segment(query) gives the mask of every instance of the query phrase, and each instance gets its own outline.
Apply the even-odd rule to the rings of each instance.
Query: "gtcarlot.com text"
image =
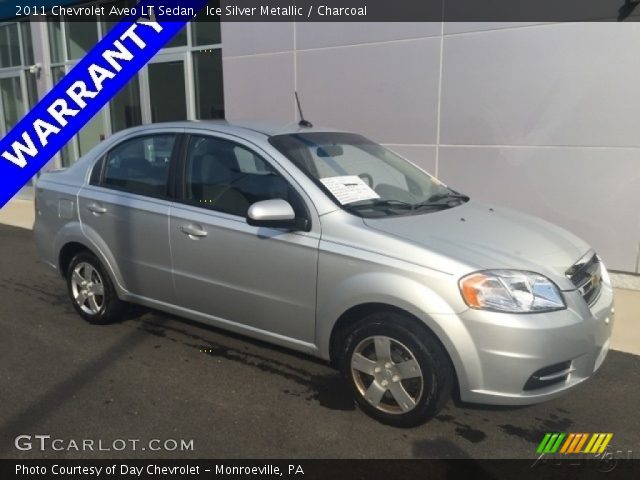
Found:
[[[189,451],[194,451],[194,441],[182,439],[153,439],[147,440],[124,438],[110,440],[96,439],[70,439],[54,438],[50,435],[20,435],[15,438],[14,444],[16,449],[22,451],[75,451],[79,452],[96,451],[110,452],[131,451],[174,451],[178,452]]]

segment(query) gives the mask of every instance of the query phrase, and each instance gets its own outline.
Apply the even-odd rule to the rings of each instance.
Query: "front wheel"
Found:
[[[429,331],[407,316],[393,312],[371,314],[349,330],[344,342],[341,370],[351,387],[356,402],[365,413],[384,423],[400,427],[408,427],[420,425],[435,415],[450,397],[454,376],[449,359],[444,349]]]
[[[120,319],[126,305],[118,298],[113,285],[102,263],[92,254],[88,252],[81,252],[72,259],[66,273],[68,293],[74,307],[80,316],[90,323],[102,325],[112,323]]]

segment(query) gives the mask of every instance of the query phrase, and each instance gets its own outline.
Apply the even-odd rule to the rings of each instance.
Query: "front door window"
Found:
[[[300,199],[288,182],[267,162],[246,148],[233,142],[217,138],[192,136],[190,140],[186,166],[185,199],[188,203],[236,216],[245,217],[250,206],[259,201],[279,198],[287,200],[299,216],[304,216],[304,208]]]

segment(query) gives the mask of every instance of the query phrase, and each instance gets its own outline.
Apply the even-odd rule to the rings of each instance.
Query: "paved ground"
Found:
[[[63,282],[36,262],[31,231],[0,225],[0,457],[111,457],[274,458],[303,457],[307,458],[532,457],[542,434],[547,431],[614,432],[613,446],[640,458],[640,357],[612,351],[603,367],[591,381],[561,399],[534,407],[498,408],[450,404],[435,420],[419,428],[405,430],[379,425],[354,408],[336,372],[314,359],[152,311],[113,326],[97,327],[83,323],[68,303]],[[121,453],[21,452],[14,448],[15,436],[45,434],[66,440],[102,439],[106,446],[116,439],[185,439],[194,441],[194,452],[159,453],[126,451]]]

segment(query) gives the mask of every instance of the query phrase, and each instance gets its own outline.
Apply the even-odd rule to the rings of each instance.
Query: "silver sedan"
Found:
[[[453,189],[395,153],[359,135],[320,128],[213,122],[185,122],[139,126],[110,137],[66,170],[43,173],[37,183],[35,236],[41,258],[66,279],[70,299],[80,316],[95,325],[119,321],[127,303],[140,304],[291,348],[328,360],[342,371],[360,408],[376,419],[397,426],[418,425],[433,416],[454,391],[463,401],[498,404],[527,404],[554,398],[589,378],[601,365],[607,353],[614,315],[612,289],[603,261],[585,242],[557,226],[504,207],[483,204]]]

